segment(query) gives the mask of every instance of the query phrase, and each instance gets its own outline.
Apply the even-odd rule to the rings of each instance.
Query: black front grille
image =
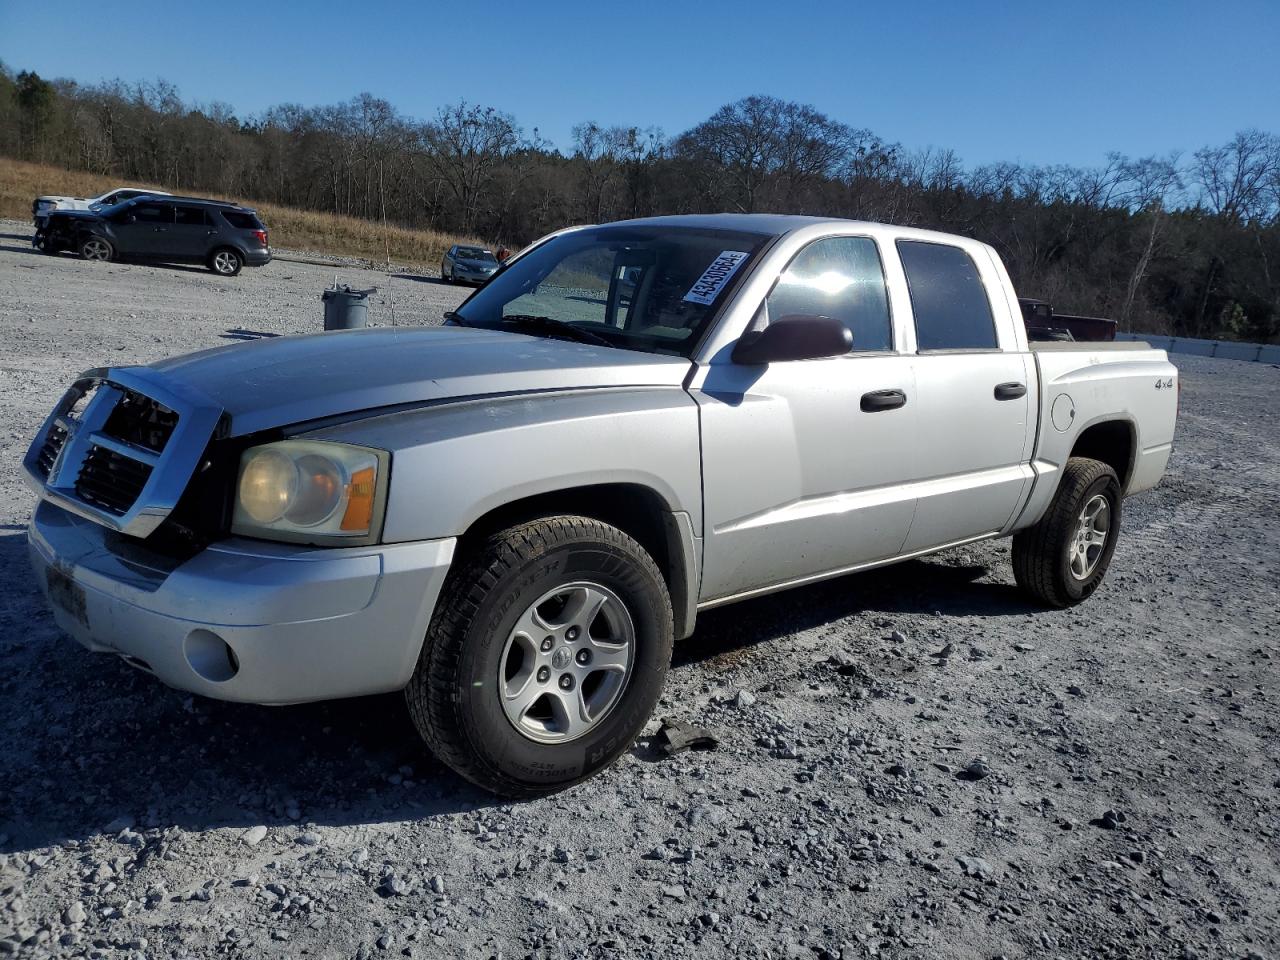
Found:
[[[68,437],[67,431],[60,425],[55,423],[51,428],[37,455],[36,463],[41,474],[47,479],[58,456]]]
[[[103,433],[112,437],[157,453],[162,452],[178,422],[178,413],[150,398],[130,390],[125,390],[103,426]]]
[[[103,447],[95,446],[86,456],[75,484],[76,493],[81,500],[116,515],[123,515],[134,505],[151,473],[152,467]]]

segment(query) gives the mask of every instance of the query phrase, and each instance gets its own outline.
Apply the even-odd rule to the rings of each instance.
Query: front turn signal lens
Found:
[[[372,468],[364,468],[353,474],[348,485],[347,506],[339,529],[346,531],[361,531],[366,532],[371,528],[374,507],[376,488],[376,471]]]

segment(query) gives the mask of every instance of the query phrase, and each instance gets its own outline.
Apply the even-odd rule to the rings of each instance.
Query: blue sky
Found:
[[[0,58],[10,67],[87,82],[165,78],[190,101],[224,100],[245,116],[278,102],[332,103],[368,90],[418,119],[459,98],[504,109],[563,149],[576,121],[661,127],[673,135],[700,121],[720,105],[755,92],[813,104],[833,117],[911,148],[950,147],[969,165],[1004,159],[1033,163],[1097,164],[1110,149],[1138,157],[1222,142],[1241,128],[1258,127],[1280,133],[1280,0],[1133,2],[843,2],[551,2],[460,0],[452,2],[235,2],[210,5],[181,2],[0,2]]]

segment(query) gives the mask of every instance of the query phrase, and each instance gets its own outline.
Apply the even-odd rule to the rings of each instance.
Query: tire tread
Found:
[[[1086,490],[1100,479],[1109,475],[1115,477],[1115,471],[1104,462],[1082,457],[1072,457],[1068,461],[1055,496],[1046,512],[1036,524],[1014,536],[1011,550],[1014,578],[1019,587],[1047,605],[1056,608],[1064,608],[1078,601],[1067,593],[1061,583],[1057,569],[1058,559],[1073,531],[1076,505]],[[1118,525],[1112,535],[1118,535]]]
[[[510,797],[531,798],[562,790],[567,784],[535,785],[512,779],[485,761],[481,752],[470,743],[461,717],[457,678],[467,630],[483,602],[504,576],[562,544],[589,539],[616,547],[647,568],[657,582],[664,582],[655,562],[638,542],[617,528],[592,518],[579,516],[557,516],[530,521],[493,534],[448,577],[424,640],[417,668],[405,691],[405,700],[414,724],[434,755],[453,770],[484,789]],[[669,632],[674,618],[665,589],[662,593]]]

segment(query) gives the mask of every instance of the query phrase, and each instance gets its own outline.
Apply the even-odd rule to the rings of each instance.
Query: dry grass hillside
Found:
[[[442,253],[451,244],[469,240],[440,232],[389,226],[385,231],[380,224],[352,217],[301,210],[245,200],[246,204],[255,208],[269,228],[272,246],[362,258],[381,264],[386,260],[389,248],[391,262],[413,267],[438,268]],[[33,197],[40,195],[94,196],[118,186],[156,186],[122,182],[117,178],[0,158],[0,217],[29,221]],[[211,195],[216,199],[239,199]]]

